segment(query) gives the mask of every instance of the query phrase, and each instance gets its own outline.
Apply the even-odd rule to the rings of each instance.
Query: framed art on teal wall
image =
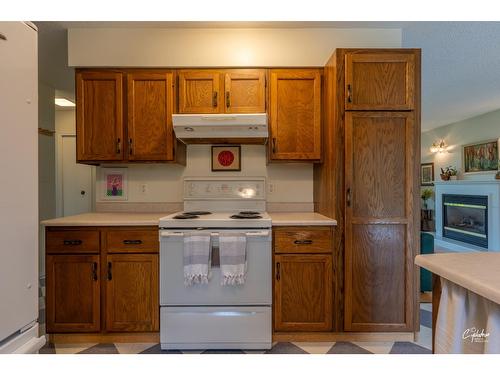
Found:
[[[480,142],[472,144],[464,145],[462,157],[463,163],[463,172],[466,173],[494,172],[498,171],[499,164],[498,139]]]

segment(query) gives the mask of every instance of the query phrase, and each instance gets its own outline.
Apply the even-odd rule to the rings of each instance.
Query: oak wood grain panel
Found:
[[[412,323],[407,320],[406,309],[406,287],[408,276],[408,271],[406,266],[408,253],[406,246],[406,225],[353,225],[352,234],[353,239],[352,248],[346,255],[349,268],[346,293],[349,297],[346,303],[351,314],[346,314],[346,330],[377,330],[385,331],[406,329]]]
[[[106,248],[108,253],[159,253],[159,247],[158,230],[129,230],[125,228],[120,230],[113,230],[111,229],[106,231]]]
[[[100,287],[99,268],[99,255],[46,255],[46,273],[47,333],[68,332],[98,332],[100,328],[100,306],[99,291]]]
[[[128,159],[132,161],[138,160],[151,161],[170,161],[174,159],[174,138],[172,122],[173,104],[173,72],[157,73],[143,72],[141,73],[131,73],[127,74],[128,94]]]
[[[274,251],[276,254],[281,253],[332,253],[332,231],[331,227],[320,227],[316,228],[310,227],[306,228],[302,227],[273,227],[274,245]]]
[[[115,71],[77,71],[76,76],[76,110],[77,162],[96,161],[120,161],[124,159],[123,109],[123,74]]]
[[[113,332],[155,331],[159,329],[159,302],[158,255],[148,254],[111,254],[106,257],[108,267],[106,285],[106,331]]]
[[[352,143],[352,184],[351,188],[352,210],[353,219],[359,217],[373,217],[377,218],[406,217],[405,209],[406,193],[405,187],[406,181],[406,176],[404,172],[406,168],[406,140],[407,122],[413,118],[405,113],[398,114],[392,113],[349,112],[346,116],[346,124],[350,134],[348,138]],[[408,129],[412,130],[411,123]]]
[[[332,326],[332,255],[275,255],[274,308],[274,331],[330,331]]]
[[[208,70],[179,70],[178,73],[179,86],[178,93],[179,113],[218,113],[223,112],[223,103],[224,99],[220,88],[221,80],[220,71]]]
[[[414,74],[415,66],[415,55],[411,53],[400,54],[394,53],[346,53],[346,96],[345,106],[346,110],[414,110],[415,82]]]
[[[287,160],[294,161],[303,160],[320,161],[322,147],[321,142],[321,72],[317,69],[273,69],[270,73],[270,130],[269,153],[270,160]]]
[[[99,253],[100,249],[100,234],[98,230],[46,230],[46,254],[52,254],[89,253]]]
[[[266,77],[266,70],[262,69],[234,69],[234,70],[224,70],[224,85],[225,89],[224,100],[224,111],[227,113],[264,113],[266,109],[265,81]]]

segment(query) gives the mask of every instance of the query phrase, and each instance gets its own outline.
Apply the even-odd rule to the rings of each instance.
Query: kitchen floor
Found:
[[[67,344],[47,344],[40,350],[40,354],[431,354],[432,335],[431,326],[432,319],[430,303],[421,303],[420,316],[420,332],[418,341],[414,342],[280,342],[274,343],[272,348],[264,351],[260,350],[188,350],[184,351],[176,350],[160,350],[160,344],[146,343],[123,343],[105,344],[89,343]],[[45,333],[45,287],[43,279],[40,290],[40,321],[41,333]]]

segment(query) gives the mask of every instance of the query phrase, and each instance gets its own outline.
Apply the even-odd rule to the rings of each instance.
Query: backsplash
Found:
[[[183,198],[183,177],[267,177],[267,193],[268,211],[276,210],[280,211],[289,210],[308,211],[312,210],[313,200],[313,164],[298,163],[276,164],[266,164],[266,146],[260,145],[241,145],[241,172],[211,172],[211,145],[189,145],[187,149],[187,163],[186,167],[173,164],[128,164],[128,200],[112,202],[101,199],[101,190],[103,186],[101,167],[97,167],[96,196],[96,211],[142,210],[147,211],[169,211],[179,206]],[[108,165],[113,168],[118,165]]]

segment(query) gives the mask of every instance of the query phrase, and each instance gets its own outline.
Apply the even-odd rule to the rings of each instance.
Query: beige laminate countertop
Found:
[[[315,212],[270,212],[269,214],[272,220],[272,225],[275,226],[337,226],[337,221]]]
[[[87,213],[42,221],[41,224],[47,226],[158,226],[159,219],[169,214],[170,213],[144,213],[122,212],[111,213],[99,212],[94,212],[92,213]]]
[[[437,275],[454,283],[498,304],[500,304],[500,252],[489,252],[481,253],[476,252],[472,253],[443,253],[420,255],[416,257],[415,262],[417,265],[430,271]]]
[[[143,213],[123,212],[109,213],[101,212],[95,213],[87,213],[47,220],[42,221],[41,224],[47,226],[157,226],[160,218],[168,215],[170,213]],[[338,225],[336,221],[320,214],[312,212],[280,212],[278,213],[268,213],[271,217],[273,226],[333,226]]]

